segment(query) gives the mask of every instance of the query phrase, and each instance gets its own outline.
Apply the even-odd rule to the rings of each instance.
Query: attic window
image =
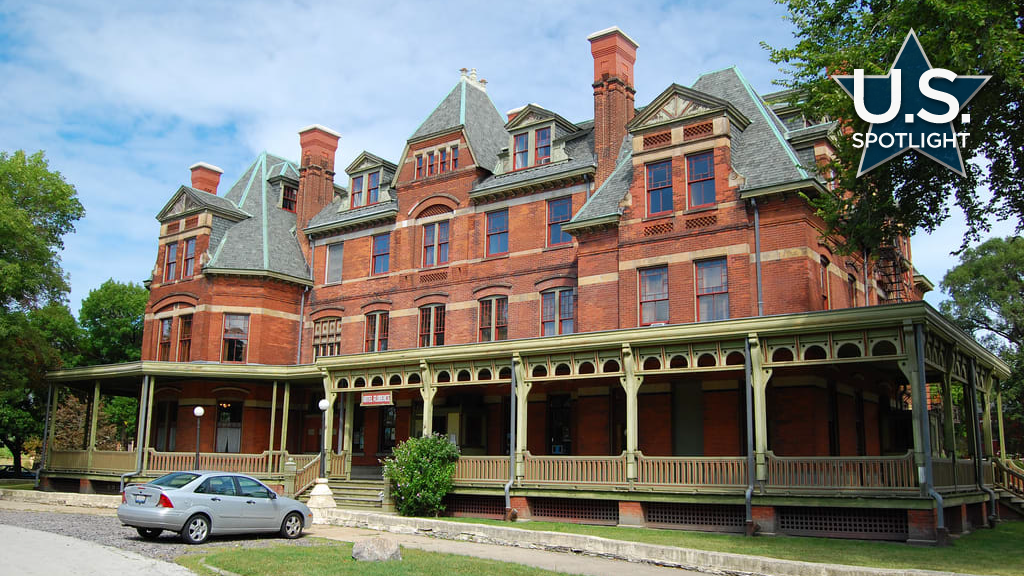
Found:
[[[351,181],[351,208],[356,208],[365,205],[377,204],[380,200],[380,180],[381,174],[379,170],[365,175],[353,177]]]
[[[544,165],[551,162],[551,126],[545,126],[513,135],[512,149],[513,153],[513,170],[519,170],[534,166]]]
[[[536,131],[535,136],[535,164],[539,165],[549,163],[551,154],[551,132],[550,128],[541,128]]]
[[[296,212],[297,195],[297,191],[294,187],[284,186],[282,189],[282,194],[281,207],[285,210],[292,212]]]

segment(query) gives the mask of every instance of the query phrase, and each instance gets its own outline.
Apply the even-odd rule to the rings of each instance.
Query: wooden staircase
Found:
[[[329,478],[328,483],[338,507],[345,509],[384,512],[389,512],[394,509],[393,502],[388,498],[386,483],[381,479],[356,479],[346,480],[342,478]],[[308,501],[311,488],[303,492],[298,499],[304,502]]]
[[[1024,520],[1024,471],[1012,463],[1006,465],[999,461],[995,461],[995,486],[1000,505],[1014,513],[1020,518]]]

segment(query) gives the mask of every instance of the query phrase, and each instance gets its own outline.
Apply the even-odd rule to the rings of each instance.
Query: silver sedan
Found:
[[[136,528],[140,536],[146,539],[155,539],[165,530],[179,533],[183,541],[190,544],[201,544],[211,535],[217,535],[259,532],[278,532],[285,538],[298,538],[312,521],[312,514],[306,505],[290,498],[282,497],[256,479],[244,475],[212,471],[189,471],[171,473],[145,484],[133,484],[125,488],[117,514],[122,524]]]

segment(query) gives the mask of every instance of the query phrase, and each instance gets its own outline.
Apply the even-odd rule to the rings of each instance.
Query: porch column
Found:
[[[944,447],[947,451],[947,455],[955,462],[956,454],[955,434],[953,416],[953,408],[951,391],[951,387],[953,379],[953,368],[957,352],[956,347],[952,346],[948,351],[945,359],[942,389],[943,423],[943,433]]]
[[[332,444],[330,440],[333,432],[334,401],[335,395],[332,391],[333,383],[329,375],[325,372],[323,376],[323,382],[325,397],[329,404],[328,408],[322,415],[326,420],[321,440],[323,453],[326,460],[325,465],[325,477],[330,477],[332,471],[331,464]]]
[[[764,368],[764,358],[759,339],[756,333],[748,334],[748,340],[750,351],[751,374],[753,390],[753,408],[755,440],[756,479],[762,482],[767,479],[767,468],[766,461],[768,448],[767,444],[766,387],[772,375],[772,368]]]
[[[343,435],[341,448],[346,454],[344,474],[348,480],[351,473],[351,465],[353,448],[354,426],[354,418],[355,400],[356,394],[352,392],[344,393],[344,411],[345,417],[343,423]]]
[[[624,377],[620,377],[620,383],[624,390],[626,399],[626,476],[628,481],[637,480],[638,423],[638,391],[643,382],[643,376],[637,376],[635,372],[635,359],[628,344],[623,344],[622,351]]]
[[[90,415],[89,433],[87,451],[87,469],[92,470],[93,452],[95,451],[97,431],[100,394],[100,390],[101,384],[100,380],[96,380],[94,384],[94,390],[92,395],[92,399]]]
[[[525,476],[525,453],[527,449],[527,417],[529,392],[532,387],[532,381],[527,380],[526,368],[518,354],[513,355],[513,370],[515,370],[516,390],[516,424],[515,428],[516,448],[515,460],[516,464],[516,474],[517,481],[521,481]]]
[[[997,420],[999,435],[999,445],[1000,459],[1004,461],[1006,457],[1005,444],[1005,439],[1004,426],[1002,402],[1002,394],[1001,390],[997,390]]]
[[[282,406],[282,417],[280,441],[280,448],[283,452],[287,450],[287,435],[289,418],[290,400],[290,381],[285,381],[284,394]]]
[[[904,325],[904,332],[905,342],[914,344],[906,346],[907,360],[899,363],[901,370],[908,382],[911,391],[913,446],[915,467],[918,472],[918,477],[922,495],[926,495],[927,483],[925,476],[925,435],[931,433],[926,426],[927,418],[927,398],[923,397],[922,390],[925,386],[919,385],[919,379],[923,377],[919,372],[919,364],[917,338],[913,325]]]
[[[420,360],[421,386],[419,392],[423,401],[422,437],[426,437],[432,435],[433,431],[432,426],[433,404],[433,400],[438,389],[433,385],[432,374],[428,364],[425,360]]]
[[[150,376],[148,392],[146,398],[146,405],[145,432],[141,447],[144,453],[143,460],[144,470],[148,470],[149,466],[149,455],[148,451],[151,435],[151,431],[153,415],[155,384],[156,380],[155,376]]]
[[[52,453],[54,444],[56,423],[56,418],[59,396],[60,387],[55,384],[51,384],[52,394],[52,403],[48,407],[49,417],[48,415],[50,425],[48,430],[46,430],[46,436],[44,439],[44,448],[43,461],[48,470],[50,466]]]
[[[991,411],[993,383],[994,381],[991,371],[983,377],[981,394],[982,400],[982,424],[983,428],[982,433],[983,439],[982,454],[987,458],[993,457],[993,437]]]
[[[268,447],[271,454],[274,450],[274,432],[276,423],[277,395],[277,381],[275,380],[272,386],[272,395],[270,413],[270,419],[269,434]]]

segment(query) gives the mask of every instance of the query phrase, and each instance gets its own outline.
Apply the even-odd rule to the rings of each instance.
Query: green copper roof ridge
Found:
[[[251,171],[249,179],[238,203],[239,209],[243,206],[250,190],[255,176],[255,170],[256,164],[260,161],[258,160],[250,166]]]
[[[263,151],[260,156],[261,174],[262,227],[263,268],[269,271],[269,242],[268,223],[266,174],[267,164],[267,152]]]
[[[460,105],[460,124],[465,126],[466,93],[466,82],[465,78],[461,78],[460,81],[461,90]]]
[[[771,129],[777,140],[782,146],[798,171],[802,178],[808,178],[808,174],[803,168],[789,144],[785,139],[769,116],[760,97],[756,94],[741,72],[735,65],[730,68],[735,72],[737,76]]]

